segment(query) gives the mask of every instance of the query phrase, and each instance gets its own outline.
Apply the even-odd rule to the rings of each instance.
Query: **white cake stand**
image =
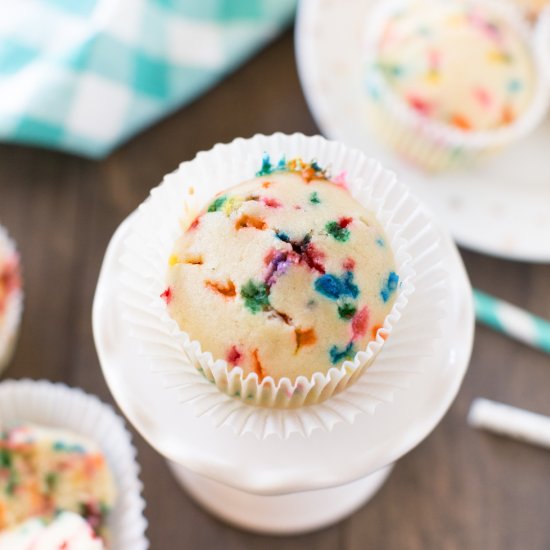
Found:
[[[449,273],[449,293],[441,325],[443,336],[437,343],[433,355],[426,358],[424,371],[415,378],[410,389],[397,392],[394,403],[380,404],[374,415],[365,413],[358,415],[353,424],[339,423],[329,432],[317,430],[308,439],[295,433],[285,440],[275,437],[260,440],[250,434],[238,436],[228,427],[216,428],[208,417],[196,417],[190,405],[180,403],[162,385],[161,379],[150,371],[146,358],[140,355],[136,340],[129,335],[118,300],[121,291],[119,258],[134,218],[132,214],[118,229],[109,244],[100,274],[93,307],[93,332],[102,369],[111,392],[128,419],[148,442],[167,459],[176,477],[195,499],[211,512],[231,523],[253,531],[283,534],[302,532],[324,527],[345,517],[371,498],[385,481],[395,461],[423,440],[440,421],[455,397],[468,365],[473,341],[474,318],[470,284],[456,248],[447,233],[440,228],[445,265]]]

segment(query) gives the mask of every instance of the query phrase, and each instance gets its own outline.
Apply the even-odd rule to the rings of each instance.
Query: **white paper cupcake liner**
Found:
[[[544,51],[537,36],[538,31],[533,31],[517,7],[505,0],[483,0],[483,5],[498,14],[518,31],[531,51],[536,82],[531,103],[528,109],[511,124],[491,131],[474,131],[464,132],[437,121],[427,119],[406,104],[387,84],[383,75],[375,68],[377,45],[387,17],[403,4],[404,0],[381,0],[370,13],[365,34],[366,98],[365,116],[377,136],[411,164],[421,169],[436,172],[467,166],[516,142],[533,131],[544,118],[550,102],[550,91],[544,76],[548,60],[548,52]],[[474,4],[480,0],[468,0]]]
[[[406,248],[406,241],[399,236],[399,225],[394,223],[394,207],[387,207],[392,202],[382,193],[381,199],[375,196],[375,192],[386,189],[393,175],[375,170],[362,170],[365,159],[335,143],[330,143],[321,139],[279,135],[273,138],[256,138],[248,141],[240,140],[198,156],[195,160],[183,164],[178,171],[152,192],[150,200],[143,204],[132,235],[127,243],[128,251],[124,259],[127,268],[124,279],[127,286],[141,291],[140,303],[131,298],[126,301],[135,309],[130,322],[139,324],[141,337],[151,341],[162,335],[164,343],[168,338],[177,342],[183,351],[180,361],[189,361],[221,390],[231,396],[243,399],[248,405],[288,408],[321,402],[347,387],[374,360],[402,313],[413,290],[411,280],[414,275]],[[237,183],[252,178],[261,166],[261,159],[267,151],[273,159],[292,158],[316,159],[325,166],[332,165],[337,157],[339,164],[336,173],[346,172],[347,185],[354,196],[375,213],[383,226],[394,253],[397,269],[401,279],[394,304],[375,340],[369,343],[366,349],[357,353],[352,361],[345,361],[342,366],[330,369],[327,374],[316,372],[311,379],[301,376],[292,382],[284,377],[277,382],[268,376],[260,382],[255,374],[244,376],[241,367],[229,368],[224,360],[215,360],[207,350],[203,351],[198,341],[192,341],[170,316],[164,303],[159,298],[166,284],[166,272],[169,258],[182,227],[189,224],[198,210],[207,203],[207,199],[197,204],[195,186],[208,191],[208,200],[218,192]],[[150,316],[152,302],[155,302],[157,328],[151,325],[152,320],[136,321]],[[224,176],[224,167],[232,164],[237,173],[232,180]],[[266,141],[258,150],[253,167],[249,166],[251,154],[262,139]],[[167,226],[166,235],[151,230],[164,220]],[[165,216],[171,205],[176,205],[181,211]],[[157,265],[166,266],[159,271]],[[140,267],[134,266],[137,258]]]
[[[145,533],[147,522],[143,514],[145,503],[141,495],[142,485],[139,479],[139,466],[136,459],[137,454],[122,420],[111,407],[101,402],[97,397],[85,393],[79,389],[44,381],[22,380],[18,381],[8,380],[0,384],[0,430],[14,425],[28,422],[51,427],[70,430],[88,437],[99,445],[113,473],[117,488],[117,499],[115,505],[108,518],[111,550],[146,550],[149,546]]]
[[[8,298],[5,311],[0,314],[0,375],[7,366],[13,355],[17,341],[23,308],[23,290],[20,288],[13,291]],[[0,226],[0,260],[5,255],[13,255],[17,258],[18,257],[15,243],[9,236],[4,227]]]
[[[125,319],[143,354],[150,358],[151,369],[163,375],[167,388],[176,389],[180,401],[194,403],[196,414],[210,414],[217,425],[228,424],[239,434],[251,430],[261,438],[274,431],[280,435],[296,431],[307,434],[317,427],[327,427],[333,423],[329,418],[350,418],[349,412],[338,412],[338,408],[350,408],[340,400],[337,407],[334,396],[320,415],[311,412],[317,405],[304,406],[292,411],[277,411],[255,406],[225,395],[205,377],[197,376],[195,362],[213,380],[231,393],[235,389],[243,396],[253,395],[255,403],[294,406],[298,401],[288,382],[277,385],[267,383],[264,394],[257,390],[257,379],[250,376],[243,382],[240,370],[228,371],[224,361],[213,362],[209,353],[202,354],[198,343],[193,343],[169,316],[165,304],[159,297],[165,287],[167,260],[181,228],[181,217],[192,218],[215,192],[255,176],[265,151],[274,159],[300,157],[307,161],[313,159],[336,175],[345,170],[350,191],[373,211],[384,227],[396,256],[397,269],[403,283],[394,308],[388,318],[386,328],[388,334],[403,312],[414,287],[415,270],[413,257],[422,258],[427,248],[420,246],[418,236],[427,233],[433,241],[437,241],[433,228],[417,202],[393,176],[360,152],[317,137],[308,138],[300,134],[289,136],[277,134],[269,137],[257,136],[249,140],[238,139],[228,145],[218,145],[208,152],[199,154],[195,160],[182,164],[176,172],[167,176],[162,185],[154,189],[133,223],[123,259],[123,275],[121,281],[126,290],[121,297]],[[306,393],[315,402],[334,394],[361,372],[380,350],[383,340],[380,333],[367,352],[359,352],[353,362],[347,361],[342,369],[333,369],[328,377],[314,376],[310,383],[318,386]],[[360,409],[374,410],[373,404],[390,399],[394,391],[406,383],[407,374],[400,376],[397,385],[391,372],[385,380],[383,371],[366,387]],[[437,255],[431,255],[426,269],[437,267],[438,283],[446,277],[437,262]],[[409,360],[411,374],[419,369]],[[428,321],[434,325],[438,321],[428,315]],[[384,348],[394,340],[393,334]]]

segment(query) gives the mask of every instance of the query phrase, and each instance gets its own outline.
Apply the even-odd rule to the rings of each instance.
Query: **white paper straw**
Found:
[[[477,398],[472,402],[468,417],[468,423],[474,427],[481,428],[535,445],[541,446],[550,449],[550,417],[532,412],[505,404],[492,401],[482,398]]]

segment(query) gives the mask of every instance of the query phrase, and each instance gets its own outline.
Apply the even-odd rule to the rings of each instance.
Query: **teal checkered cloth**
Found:
[[[119,144],[163,116],[193,99],[274,37],[292,18],[296,0],[17,0],[5,6],[0,21],[0,140],[34,144],[73,152],[95,158],[103,157]]]

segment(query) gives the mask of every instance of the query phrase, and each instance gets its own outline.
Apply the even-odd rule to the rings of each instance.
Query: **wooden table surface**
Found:
[[[292,36],[290,31],[208,94],[141,134],[100,163],[59,153],[12,145],[0,145],[0,222],[7,226],[20,247],[24,270],[26,300],[21,336],[14,361],[4,377],[45,378],[78,386],[101,397],[104,401],[113,402],[100,370],[91,332],[91,306],[101,261],[107,244],[117,225],[147,196],[148,190],[182,162],[218,142],[274,131],[318,133],[303,97],[294,63]],[[322,531],[298,537],[276,538],[245,533],[223,524],[198,507],[175,483],[162,458],[136,434],[149,522],[148,536],[153,550],[198,549],[310,550],[409,549],[550,549],[550,452],[470,429],[465,422],[471,400],[479,395],[550,414],[550,357],[478,326],[471,366],[457,400],[436,430],[419,446],[402,459],[375,499],[343,522]],[[504,261],[462,250],[462,255],[474,286],[499,296],[543,316],[550,317],[550,266]]]

